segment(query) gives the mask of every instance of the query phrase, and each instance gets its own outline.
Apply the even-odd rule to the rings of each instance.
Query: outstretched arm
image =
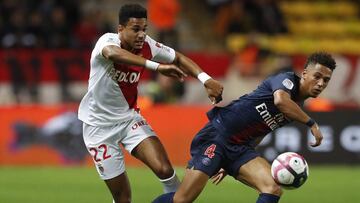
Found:
[[[291,119],[307,125],[311,128],[311,131],[314,137],[316,142],[311,144],[312,148],[320,145],[323,138],[323,136],[316,122],[309,117],[291,98],[289,94],[285,91],[280,89],[278,90],[277,90],[273,93],[274,97],[274,103],[279,110],[287,117]]]
[[[174,62],[177,66],[181,68],[185,73],[195,78],[197,78],[203,83],[205,87],[209,97],[213,104],[215,104],[221,101],[222,99],[223,86],[218,81],[213,79],[208,75],[194,62],[189,58],[182,54],[178,52],[176,52],[176,56]]]
[[[117,46],[113,45],[107,45],[109,46],[105,46],[102,50],[102,54],[105,58],[110,60],[118,64],[126,64],[130,65],[141,66],[149,69],[155,71],[157,71],[167,76],[179,79],[181,82],[186,75],[180,68],[175,65],[160,64],[156,62],[148,60],[140,56],[133,54],[130,52]]]

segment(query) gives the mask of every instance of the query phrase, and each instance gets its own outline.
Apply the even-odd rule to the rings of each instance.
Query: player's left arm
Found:
[[[223,85],[218,81],[212,78],[208,75],[193,61],[189,58],[182,54],[178,52],[176,52],[175,58],[173,62],[175,64],[183,71],[187,74],[195,78],[197,78],[203,83],[209,97],[213,104],[215,104],[221,101],[222,99]]]
[[[317,123],[312,119],[302,110],[298,104],[292,100],[290,94],[284,90],[280,89],[278,89],[273,93],[274,99],[274,103],[279,110],[287,117],[291,119],[307,125],[311,128],[312,133],[315,138],[315,143],[312,143],[311,146],[315,147],[320,145],[323,138],[323,136]]]

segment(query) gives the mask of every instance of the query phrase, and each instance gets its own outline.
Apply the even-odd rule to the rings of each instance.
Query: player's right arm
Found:
[[[300,107],[300,106],[295,103],[291,98],[291,97],[288,92],[285,91],[281,89],[277,89],[273,94],[274,98],[274,103],[275,105],[286,117],[299,122],[305,124],[309,126],[313,135],[315,138],[315,143],[310,144],[313,148],[320,145],[323,138],[323,136],[317,123],[312,120]]]
[[[147,37],[147,42],[149,43],[153,56],[153,60],[163,62],[176,65],[178,67],[188,75],[195,78],[199,79],[203,83],[206,90],[209,98],[214,105],[222,100],[222,96],[223,88],[222,84],[216,80],[212,78],[207,74],[193,61],[188,57],[182,54],[167,46],[157,42],[148,36]]]
[[[203,83],[206,90],[208,94],[209,99],[211,100],[213,104],[215,104],[221,101],[222,99],[223,86],[219,81],[215,80],[204,72],[197,64],[188,57],[181,53],[176,51],[175,54],[176,52],[175,58],[173,62],[175,64],[185,72],[194,78],[197,78]]]
[[[102,54],[105,58],[110,60],[118,64],[125,64],[130,65],[141,66],[150,69],[154,71],[157,71],[167,76],[179,79],[181,81],[183,81],[183,77],[187,76],[186,75],[182,70],[175,65],[171,64],[159,64],[159,63],[148,60],[140,56],[133,54],[130,52],[117,46],[113,45],[108,45],[102,48]]]

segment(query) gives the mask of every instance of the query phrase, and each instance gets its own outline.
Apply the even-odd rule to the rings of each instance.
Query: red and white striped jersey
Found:
[[[88,89],[79,106],[78,116],[81,121],[93,126],[106,126],[118,123],[131,119],[137,109],[138,83],[144,68],[142,67],[123,64],[116,64],[112,61],[107,59],[102,55],[102,51],[105,46],[111,45],[120,46],[121,42],[118,33],[107,33],[99,38],[92,52],[90,62],[90,75]],[[157,42],[148,36],[147,35],[142,49],[136,54],[148,59],[162,63],[171,63],[175,58],[175,51],[171,48]]]

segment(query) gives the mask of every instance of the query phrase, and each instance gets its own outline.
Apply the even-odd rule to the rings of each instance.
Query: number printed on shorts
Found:
[[[88,150],[93,152],[93,158],[95,162],[97,162],[101,161],[101,160],[98,156],[99,152],[101,153],[103,151],[102,161],[103,160],[105,160],[111,157],[111,155],[108,155],[107,152],[107,145],[103,144],[97,147],[98,148],[93,147]]]
[[[215,154],[214,152],[216,148],[216,146],[217,145],[213,144],[209,146],[205,151],[204,155],[206,155],[210,158],[213,158]]]

